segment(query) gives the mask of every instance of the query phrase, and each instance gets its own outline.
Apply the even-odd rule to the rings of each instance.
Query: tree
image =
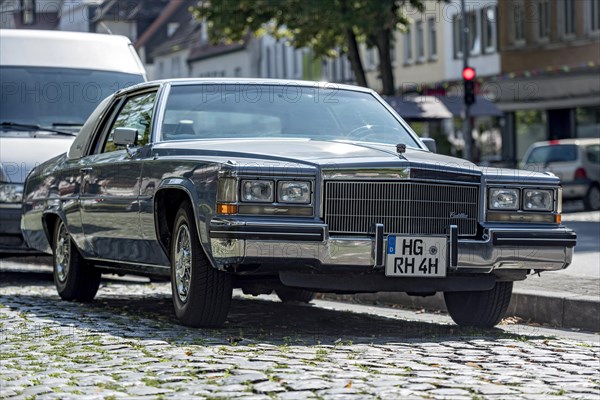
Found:
[[[395,88],[390,54],[391,42],[396,29],[406,27],[407,19],[402,10],[402,6],[409,3],[418,9],[423,9],[423,0],[288,0],[247,0],[211,2],[206,0],[200,2],[191,10],[197,18],[206,20],[210,39],[213,43],[241,41],[249,31],[257,34],[268,33],[277,38],[287,38],[295,48],[310,47],[317,57],[331,57],[347,54],[357,82],[360,86],[368,86],[359,49],[359,43],[364,42],[370,47],[377,47],[380,58],[380,72],[384,94],[394,94]]]

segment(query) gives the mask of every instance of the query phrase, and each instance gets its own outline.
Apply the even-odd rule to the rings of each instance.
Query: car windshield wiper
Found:
[[[50,128],[43,127],[39,125],[33,124],[26,124],[11,122],[1,122],[0,127],[5,128],[10,128],[26,130],[46,131],[61,135],[68,136],[77,136],[76,133]]]
[[[82,127],[83,125],[83,123],[75,122],[56,122],[51,124],[54,127],[60,126],[71,127]]]

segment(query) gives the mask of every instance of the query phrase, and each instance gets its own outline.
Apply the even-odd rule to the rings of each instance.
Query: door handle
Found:
[[[92,167],[82,167],[84,168],[80,168],[80,172],[86,174],[90,173],[94,170],[93,169]]]

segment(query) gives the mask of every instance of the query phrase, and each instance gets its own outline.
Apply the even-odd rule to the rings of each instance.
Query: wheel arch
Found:
[[[201,228],[201,223],[198,202],[193,200],[199,198],[195,187],[192,181],[182,178],[170,178],[162,181],[155,193],[154,198],[154,215],[156,236],[159,243],[169,260],[171,259],[170,249],[173,225],[180,205],[183,201],[187,201],[191,204],[197,233],[200,240],[200,244],[212,266],[217,268],[209,248],[207,248],[208,238],[205,230]]]
[[[60,220],[68,227],[67,223],[65,221],[64,215],[61,215],[61,213],[55,212],[45,212],[42,216],[42,224],[45,235],[50,249],[54,248],[53,247],[53,236],[57,225]]]

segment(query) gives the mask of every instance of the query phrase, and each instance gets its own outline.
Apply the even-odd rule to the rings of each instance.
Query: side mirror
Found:
[[[422,141],[431,152],[436,153],[437,153],[437,148],[435,140],[432,138],[421,138]]]
[[[113,144],[117,146],[126,146],[135,145],[137,141],[138,134],[138,130],[134,128],[123,127],[119,127],[114,129],[113,136]]]

